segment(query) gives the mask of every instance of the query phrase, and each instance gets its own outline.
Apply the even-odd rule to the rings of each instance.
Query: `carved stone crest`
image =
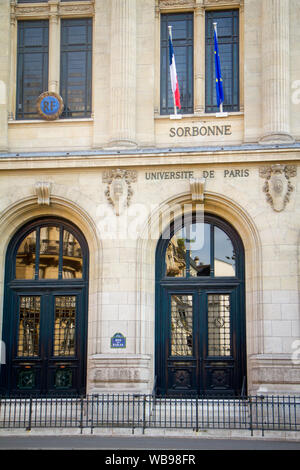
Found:
[[[267,167],[263,167],[259,169],[259,175],[266,180],[262,190],[266,193],[266,199],[270,204],[274,211],[278,212],[283,211],[290,198],[290,194],[294,189],[289,179],[296,176],[297,169],[295,165],[289,165],[275,164]]]
[[[107,187],[105,193],[105,195],[108,201],[114,208],[116,216],[119,216],[122,210],[127,206],[129,206],[131,198],[133,194],[131,183],[137,181],[137,176],[136,171],[132,170],[112,169],[114,170],[107,170],[103,175],[103,182],[107,183]]]

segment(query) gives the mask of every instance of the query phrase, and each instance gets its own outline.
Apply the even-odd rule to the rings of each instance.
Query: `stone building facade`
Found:
[[[1,369],[1,393],[69,393],[133,392],[173,394],[230,394],[266,392],[294,394],[300,391],[300,319],[299,315],[300,235],[300,29],[300,1],[296,0],[64,0],[34,1],[0,0],[0,182],[0,328],[7,355]],[[186,216],[188,228],[194,221],[192,214],[204,217],[198,226],[215,227],[231,239],[236,271],[218,274],[211,257],[207,274],[200,274],[196,258],[186,257],[188,237],[182,230],[186,225],[176,222]],[[221,61],[235,50],[231,65],[239,84],[231,84],[237,100],[220,114],[209,100],[209,55],[208,24],[219,17]],[[174,50],[184,106],[177,114],[163,110],[163,76],[169,72],[163,60],[163,22],[173,21]],[[40,94],[47,91],[60,94],[70,109],[55,120],[43,119],[33,107]],[[234,43],[222,54],[222,22],[232,11],[239,22]],[[22,37],[26,47],[39,47],[44,69],[25,67],[27,49],[22,47]],[[191,45],[177,41],[176,25],[183,28],[192,23]],[[42,45],[36,33],[28,33],[32,24],[47,33],[47,41]],[[17,274],[16,262],[33,268],[31,275]],[[218,305],[213,328],[208,320],[213,302]],[[42,274],[42,261],[53,267],[54,275]],[[170,253],[170,274],[163,273],[166,253]],[[47,77],[44,85],[31,85],[42,72]],[[216,262],[217,242],[215,237],[209,252]],[[75,53],[73,76],[65,64]],[[86,42],[77,49],[76,37],[86,33]],[[179,75],[185,69],[191,74],[191,85]],[[173,347],[176,341],[185,341],[184,353]],[[77,98],[84,100],[85,107],[76,114]],[[212,340],[219,352],[208,352]],[[22,242],[29,242],[19,258]],[[83,53],[86,63],[76,66]],[[192,64],[187,63],[186,52],[191,53]],[[189,274],[180,274],[181,262]],[[70,339],[71,327],[76,329],[75,338]],[[229,307],[229,321],[222,316]],[[42,251],[43,242],[53,247]],[[227,262],[221,252],[220,261]]]

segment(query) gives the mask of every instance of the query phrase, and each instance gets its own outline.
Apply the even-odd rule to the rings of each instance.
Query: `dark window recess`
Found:
[[[213,23],[217,21],[218,41],[224,92],[224,98],[223,111],[239,111],[239,10],[225,10],[223,11],[206,11],[206,36],[205,41],[206,45],[205,68],[205,111],[209,113],[214,113],[219,111],[216,100],[215,73],[214,44],[214,30]]]
[[[168,39],[169,37],[168,26],[172,26],[172,36],[180,95],[181,107],[180,113],[184,114],[193,113],[193,13],[186,13],[182,14],[165,14],[161,15],[161,59],[160,114],[174,114],[174,105],[170,79],[169,64],[169,48]]]
[[[36,108],[36,103],[37,99],[42,92],[47,91],[48,85],[48,21],[18,21],[18,28],[17,66],[17,85],[16,108],[16,119],[38,119],[38,114]]]
[[[78,19],[62,20],[61,25],[61,76],[60,74],[61,94],[65,107],[61,117],[64,118],[70,118],[91,117],[91,87],[92,65],[92,18],[84,18]]]

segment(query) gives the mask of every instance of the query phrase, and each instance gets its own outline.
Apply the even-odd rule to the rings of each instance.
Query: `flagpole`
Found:
[[[173,96],[174,112],[175,115],[177,115],[177,109],[175,99],[175,95],[172,91]],[[173,26],[169,25],[168,24],[169,36],[171,39],[172,42],[172,27]]]
[[[213,24],[216,35],[218,38],[217,29],[217,22],[214,22]],[[223,102],[221,102],[219,108],[220,113],[223,113]]]

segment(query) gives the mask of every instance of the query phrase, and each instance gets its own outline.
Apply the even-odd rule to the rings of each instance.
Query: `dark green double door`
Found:
[[[158,393],[169,396],[187,395],[206,396],[236,396],[240,395],[245,384],[246,371],[245,358],[245,331],[243,307],[239,282],[230,282],[226,285],[204,286],[200,287],[191,285],[184,288],[172,286],[161,287],[160,309],[157,333],[157,346],[158,350],[156,368]]]
[[[77,395],[85,392],[85,351],[86,325],[84,311],[84,301],[82,289],[62,287],[62,289],[48,287],[40,290],[36,289],[12,289],[10,293],[10,315],[5,326],[7,349],[7,362],[2,375],[6,391],[11,395]]]

